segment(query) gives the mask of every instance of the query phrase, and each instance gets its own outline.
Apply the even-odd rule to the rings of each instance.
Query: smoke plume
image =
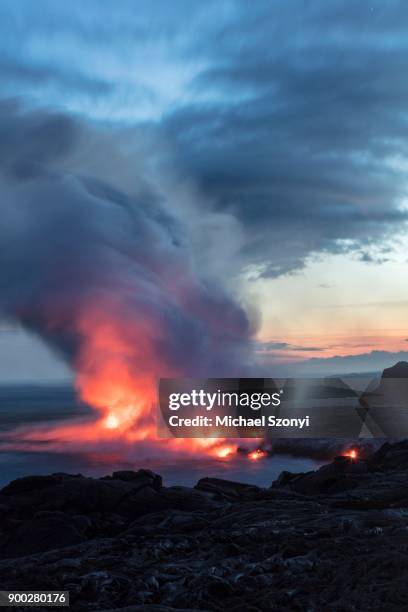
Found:
[[[0,310],[3,316],[16,320],[52,343],[73,365],[80,396],[100,411],[107,428],[132,430],[138,440],[152,435],[151,410],[157,378],[163,376],[243,376],[251,371],[251,326],[245,311],[223,286],[214,270],[225,270],[227,231],[239,237],[239,229],[224,215],[218,215],[198,199],[194,202],[194,189],[176,186],[176,181],[166,178],[160,183],[157,160],[154,164],[154,152],[143,158],[140,145],[130,146],[136,134],[115,133],[105,127],[87,126],[65,116],[48,113],[27,113],[12,103],[2,104],[0,120],[0,180],[1,192],[0,259]]]

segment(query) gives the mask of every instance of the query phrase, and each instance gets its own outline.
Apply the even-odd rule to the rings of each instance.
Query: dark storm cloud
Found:
[[[256,274],[274,276],[299,270],[310,254],[355,251],[366,263],[374,259],[370,248],[404,229],[408,213],[400,204],[406,193],[406,170],[402,162],[407,155],[408,47],[408,5],[401,1],[354,2],[350,0],[274,2],[260,0],[255,3],[235,1],[196,3],[179,0],[174,3],[127,2],[73,1],[66,5],[45,0],[35,2],[3,3],[1,69],[8,94],[35,96],[36,103],[67,107],[85,115],[134,125],[143,121],[145,128],[159,134],[167,146],[155,155],[165,157],[171,168],[199,187],[216,209],[234,215],[245,231],[236,268],[257,264]]]
[[[295,2],[291,3],[259,3],[256,7],[240,4],[241,10],[231,23],[220,25],[207,48],[208,66],[194,81],[199,94],[217,92],[205,104],[197,102],[169,113],[165,125],[168,133],[177,141],[185,167],[198,179],[203,190],[215,199],[219,208],[233,211],[246,227],[248,241],[243,253],[246,259],[264,264],[264,275],[275,275],[301,267],[306,255],[318,251],[339,252],[371,243],[397,231],[407,219],[407,212],[399,209],[399,204],[406,191],[406,173],[392,163],[394,156],[407,154],[408,123],[407,118],[408,82],[404,75],[408,64],[407,27],[408,7],[402,3]]]

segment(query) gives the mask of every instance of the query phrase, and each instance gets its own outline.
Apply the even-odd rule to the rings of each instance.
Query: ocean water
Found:
[[[12,480],[23,476],[47,474],[54,472],[63,472],[98,477],[110,474],[114,471],[121,470],[136,470],[140,468],[148,468],[161,475],[166,486],[178,485],[183,486],[194,486],[201,477],[216,477],[268,487],[279,475],[284,470],[299,472],[316,469],[323,463],[312,459],[295,457],[287,455],[277,455],[253,461],[245,457],[236,457],[226,460],[218,460],[207,458],[191,460],[174,460],[144,459],[137,463],[113,462],[100,456],[97,460],[92,456],[62,453],[36,452],[0,452],[0,488]]]
[[[122,462],[111,458],[108,454],[49,452],[41,447],[35,452],[20,451],[16,448],[10,451],[10,436],[17,427],[34,427],[48,423],[63,423],[77,417],[92,418],[93,413],[89,407],[76,401],[75,394],[71,387],[10,386],[0,388],[0,487],[21,476],[48,474],[54,472],[63,472],[100,477],[118,470],[136,470],[140,468],[148,468],[160,474],[167,486],[177,485],[192,486],[201,478],[208,476],[222,478],[264,486],[270,486],[283,470],[298,472],[313,470],[320,466],[322,462],[307,458],[295,457],[283,454],[251,461],[246,457],[239,455],[226,459],[219,460],[205,457],[185,460],[152,458],[139,459],[134,462]],[[14,443],[18,448],[18,436]]]

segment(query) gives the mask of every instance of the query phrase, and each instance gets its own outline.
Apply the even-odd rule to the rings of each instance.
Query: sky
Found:
[[[3,130],[9,125],[27,135],[40,116],[66,117],[79,127],[81,143],[58,162],[58,171],[104,177],[125,191],[160,184],[156,190],[165,201],[164,208],[182,220],[195,269],[210,273],[244,306],[252,321],[254,350],[269,368],[300,362],[315,371],[339,368],[378,369],[408,356],[408,289],[406,285],[408,198],[407,192],[408,8],[405,2],[300,1],[216,2],[103,0],[66,3],[42,0],[3,0],[0,9],[0,64]],[[70,369],[44,345],[44,336],[25,332],[9,311],[0,334],[0,381],[45,377],[53,381],[71,377]],[[61,138],[71,139],[71,128],[63,121],[40,134],[49,148],[41,151],[41,163],[54,164]],[[34,155],[21,134],[9,141],[26,155]],[[4,232],[13,218],[4,198],[3,207]],[[8,290],[11,274],[3,274],[2,288]],[[16,360],[16,367],[9,366],[10,344]],[[1,148],[0,163],[7,159],[7,148]],[[10,261],[4,256],[1,267],[10,269]]]

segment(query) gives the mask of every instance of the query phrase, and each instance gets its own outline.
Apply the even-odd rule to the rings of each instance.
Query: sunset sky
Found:
[[[102,174],[106,163],[115,181],[130,188],[132,169],[138,168],[139,184],[150,186],[159,174],[167,208],[183,218],[196,269],[210,271],[246,308],[254,324],[254,350],[262,362],[275,367],[303,361],[315,373],[328,370],[320,359],[347,358],[327,362],[335,370],[376,370],[408,356],[408,289],[406,281],[408,258],[408,113],[408,5],[403,2],[272,1],[174,2],[86,0],[66,3],[42,0],[3,1],[0,6],[2,103],[16,105],[25,113],[52,112],[72,117],[105,141],[113,138],[122,156],[134,156],[126,171],[118,163],[119,156],[100,155],[88,142],[58,168],[68,172]],[[70,379],[70,370],[35,334],[22,331],[20,324],[8,317],[0,330],[0,381]],[[1,160],[7,158],[7,146],[1,150]],[[7,126],[0,134],[7,144]],[[3,274],[0,289],[10,280]],[[49,135],[51,142],[59,137],[58,132]]]

